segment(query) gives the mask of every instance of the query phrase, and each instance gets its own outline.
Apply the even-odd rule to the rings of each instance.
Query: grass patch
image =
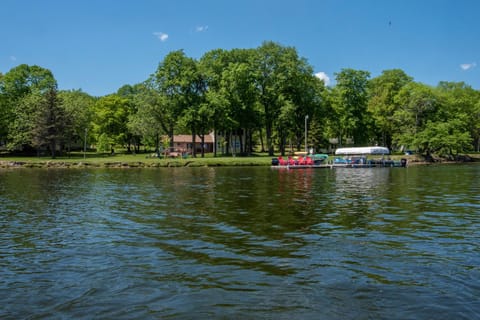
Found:
[[[120,154],[111,155],[107,154],[89,153],[84,157],[83,153],[73,153],[68,156],[57,157],[55,160],[48,157],[5,156],[0,157],[0,167],[10,167],[14,166],[27,167],[129,167],[133,168],[144,167],[207,167],[230,166],[267,166],[271,164],[271,157],[267,155],[257,154],[252,156],[244,157],[221,156],[215,157],[209,155],[203,158],[199,157],[195,158],[189,157],[185,159],[179,158],[161,158],[151,157],[145,154]]]

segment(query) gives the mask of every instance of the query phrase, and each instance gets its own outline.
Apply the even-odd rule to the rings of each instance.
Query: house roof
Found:
[[[174,135],[173,139],[174,143],[192,143],[192,135]],[[206,134],[204,138],[204,142],[207,143],[214,143],[213,138],[213,136],[209,134]],[[196,143],[200,143],[201,141],[200,137],[197,134],[196,139]]]

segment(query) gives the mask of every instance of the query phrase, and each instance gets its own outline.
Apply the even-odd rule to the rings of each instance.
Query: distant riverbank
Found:
[[[146,157],[142,155],[126,155],[120,154],[115,156],[95,155],[91,155],[85,158],[74,157],[70,158],[60,158],[56,159],[33,157],[10,157],[0,158],[0,168],[148,168],[171,167],[211,167],[234,166],[270,166],[272,158],[266,155],[245,157],[213,157],[180,159],[176,158],[159,159]],[[391,157],[394,159],[406,158],[409,166],[418,165],[463,163],[480,162],[480,154],[463,156],[460,161],[450,161],[440,158],[435,158],[430,161],[426,161],[422,157],[414,155],[408,156],[403,156],[397,155]]]
[[[260,156],[256,157],[219,157],[176,159],[169,159],[147,158],[140,155],[117,155],[119,156],[98,157],[94,157],[83,159],[75,158],[67,159],[27,158],[10,158],[0,159],[0,168],[148,168],[171,167],[208,167],[231,166],[269,166],[271,163],[271,157]]]

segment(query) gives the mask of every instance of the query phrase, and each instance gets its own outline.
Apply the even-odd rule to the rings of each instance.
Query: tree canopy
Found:
[[[172,148],[174,134],[191,134],[193,146],[198,138],[203,146],[205,136],[213,132],[217,141],[222,141],[214,152],[232,153],[239,146],[241,153],[249,154],[257,147],[271,154],[312,147],[321,151],[342,146],[380,144],[394,150],[413,149],[425,154],[438,153],[450,156],[463,152],[480,149],[480,92],[461,82],[441,82],[435,87],[417,82],[401,69],[384,70],[379,76],[372,78],[369,71],[344,68],[336,74],[336,85],[328,87],[314,75],[313,68],[294,48],[269,41],[254,49],[213,50],[205,53],[199,60],[187,56],[181,49],[167,54],[150,77],[141,83],[122,86],[117,93],[97,98],[79,90],[60,91],[51,71],[41,67],[22,64],[0,75],[0,147],[15,152],[49,152],[54,158],[58,152],[67,152],[88,143],[99,150],[107,150],[118,145],[137,152],[141,145],[159,150],[166,141]],[[306,128],[309,133],[306,147],[305,142]]]

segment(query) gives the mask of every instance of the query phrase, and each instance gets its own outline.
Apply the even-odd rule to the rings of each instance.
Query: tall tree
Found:
[[[139,85],[136,88],[133,102],[136,106],[136,112],[130,115],[128,125],[131,132],[142,137],[145,144],[150,145],[154,145],[155,151],[160,157],[160,151],[161,135],[169,132],[169,125],[174,125],[168,123],[169,118],[164,111],[165,109],[160,95],[157,90],[154,90],[153,79],[150,79]]]
[[[309,77],[313,77],[311,68],[304,59],[299,58],[295,48],[291,47],[285,47],[273,42],[265,42],[256,50],[257,54],[255,61],[256,77],[257,77],[256,86],[259,91],[259,103],[262,108],[262,113],[266,134],[266,141],[269,155],[273,155],[274,147],[274,131],[276,123],[278,128],[283,128],[286,126],[278,122],[282,107],[289,109],[293,107],[297,109],[297,118],[294,124],[300,125],[307,114],[307,110],[312,106],[301,101],[309,95],[300,95],[298,89],[300,84],[306,84],[301,80]],[[283,140],[281,136],[279,140]]]
[[[438,92],[442,99],[442,103],[444,107],[442,111],[442,116],[444,116],[446,121],[453,119],[460,121],[464,130],[470,134],[472,145],[470,148],[480,152],[480,91],[475,90],[470,86],[462,82],[448,82],[442,81],[437,87]]]
[[[395,102],[400,107],[394,113],[393,117],[396,129],[393,135],[393,141],[399,145],[414,148],[420,152],[424,152],[428,153],[429,150],[425,150],[422,144],[418,143],[417,136],[425,127],[428,121],[436,121],[435,116],[439,106],[439,98],[432,87],[419,83],[411,82],[404,86],[395,97]]]
[[[33,131],[35,127],[35,123],[39,108],[42,104],[44,98],[40,92],[35,91],[18,100],[12,113],[16,116],[9,122],[8,135],[8,142],[7,146],[10,151],[18,151],[31,152],[35,150],[32,144],[33,135]]]
[[[134,152],[139,152],[142,138],[140,134],[133,130],[129,130],[132,128],[129,123],[130,119],[132,119],[133,115],[137,114],[138,110],[137,99],[138,95],[142,92],[143,88],[143,84],[137,84],[133,85],[124,85],[117,91],[117,95],[128,100],[129,100],[129,120],[127,123],[127,151],[132,153],[131,147],[133,144]]]
[[[206,98],[205,94],[207,89],[207,84],[203,75],[199,69],[197,61],[191,58],[185,58],[184,60],[182,74],[184,77],[184,105],[180,120],[189,130],[192,136],[192,155],[196,158],[196,137],[199,136],[201,141],[201,156],[204,157],[204,144],[205,135],[208,134],[211,129],[210,113],[207,105],[205,102]]]
[[[19,116],[23,116],[23,110],[18,109],[25,104],[20,101],[25,98],[28,100],[27,103],[31,103],[35,98],[30,99],[26,97],[31,94],[44,93],[56,86],[56,82],[50,70],[35,65],[31,66],[23,64],[13,68],[0,78],[0,133],[0,140],[8,140],[10,147],[18,145],[10,139],[23,134],[17,130],[19,124],[17,120]]]
[[[203,55],[199,61],[199,68],[204,78],[207,90],[205,94],[205,102],[210,114],[211,126],[214,133],[214,139],[216,143],[214,150],[214,156],[217,156],[218,136],[218,132],[225,132],[231,127],[231,122],[228,116],[227,111],[228,97],[224,96],[225,91],[221,83],[223,72],[233,60],[233,55],[228,51],[220,49],[216,49],[208,52]]]
[[[170,146],[173,147],[173,139],[174,131],[181,115],[184,114],[192,102],[195,98],[196,90],[195,86],[196,68],[195,61],[187,57],[182,50],[177,50],[169,53],[160,64],[154,76],[155,89],[158,91],[159,95],[158,103],[162,106],[165,126],[165,130],[170,138]],[[192,124],[195,118],[193,113],[189,112],[189,117],[193,119],[188,123]]]
[[[238,62],[234,63],[230,63],[222,73],[222,94],[226,99],[228,117],[231,121],[231,131],[238,133],[243,132],[244,134],[239,137],[245,136],[248,141],[254,129],[258,127],[259,122],[259,118],[257,110],[257,91],[255,85],[255,81],[254,72],[251,65],[245,62]],[[240,144],[241,152],[249,153],[250,147],[247,142],[240,140]]]
[[[283,95],[288,102],[283,106],[289,109],[293,109],[292,117],[293,123],[286,128],[290,133],[298,150],[305,140],[305,128],[309,123],[321,121],[322,110],[324,106],[323,99],[324,82],[313,75],[313,68],[309,65],[305,59],[298,57],[297,53],[292,51],[287,59],[287,78],[283,90]],[[306,115],[309,121],[305,122]]]
[[[15,118],[11,125],[9,149],[14,150],[27,150],[33,147],[39,155],[42,150],[49,149],[52,159],[56,157],[57,151],[61,151],[63,147],[64,138],[68,135],[68,131],[72,123],[70,117],[68,117],[57,95],[56,87],[54,86],[48,91],[42,93],[38,89],[20,99],[15,111]]]
[[[453,159],[461,152],[468,149],[471,145],[471,137],[465,128],[463,122],[459,119],[450,119],[446,121],[428,121],[422,131],[417,134],[413,140],[413,144],[420,147],[419,150],[429,155],[433,153],[444,156],[448,156]]]
[[[95,114],[94,123],[94,129],[100,149],[107,151],[115,145],[119,144],[126,146],[128,142],[129,133],[127,123],[132,110],[130,101],[115,94],[113,94],[100,98],[94,105]]]
[[[328,150],[331,145],[331,139],[339,136],[337,118],[335,110],[333,107],[333,91],[331,87],[327,87],[323,84],[319,90],[320,92],[320,101],[315,109],[315,112],[312,119],[309,119],[308,136],[309,141],[315,149],[319,150],[323,148]]]
[[[472,126],[471,130],[472,140],[474,144],[474,148],[476,152],[480,152],[480,98],[477,103],[474,106],[473,111],[472,109],[471,120]]]
[[[368,114],[367,106],[368,102],[368,95],[367,86],[370,73],[366,71],[350,69],[343,69],[338,73],[336,73],[335,104],[339,116],[340,134],[340,140],[344,137],[352,137],[355,144],[360,145],[368,142],[370,133],[369,122],[371,118]]]
[[[257,54],[255,70],[256,68],[257,84],[259,92],[259,102],[262,107],[262,113],[266,134],[266,143],[269,155],[273,157],[274,151],[274,142],[273,138],[274,130],[274,124],[280,113],[280,109],[284,100],[281,94],[281,88],[283,83],[285,71],[282,67],[281,60],[286,50],[293,50],[281,46],[273,42],[265,42],[256,50]]]
[[[397,69],[383,71],[381,75],[369,81],[369,90],[368,111],[372,116],[375,123],[375,129],[377,137],[377,141],[382,145],[392,149],[392,137],[394,130],[394,125],[393,118],[394,112],[398,109],[398,105],[394,99],[403,86],[413,81],[412,77],[408,76],[403,70]]]
[[[43,98],[36,111],[36,115],[32,129],[32,145],[38,150],[44,147],[49,148],[52,158],[56,158],[57,150],[61,150],[63,145],[65,136],[71,125],[71,118],[68,117],[57,95],[57,91],[56,87],[52,87],[51,89],[43,94]]]
[[[208,90],[206,95],[209,112],[211,114],[212,126],[214,132],[221,131],[227,139],[226,142],[230,141],[229,137],[232,133],[239,134],[240,138],[245,136],[245,141],[240,140],[241,152],[249,152],[251,149],[253,131],[258,129],[260,125],[258,101],[258,92],[256,89],[256,65],[254,62],[257,56],[255,49],[234,49],[229,51],[219,50],[214,50],[204,55],[200,61],[200,65],[205,78]]]
[[[96,99],[88,94],[79,90],[71,90],[67,91],[60,91],[58,95],[64,110],[70,120],[71,125],[66,133],[65,137],[67,141],[67,147],[83,145],[88,141],[84,141],[92,134],[92,124],[94,112],[93,106],[94,106]]]
[[[8,125],[7,118],[8,120],[7,110],[8,106],[7,105],[7,98],[5,94],[4,95],[3,82],[3,75],[0,71],[0,146],[6,143],[6,139],[8,132],[7,127],[8,129]]]

